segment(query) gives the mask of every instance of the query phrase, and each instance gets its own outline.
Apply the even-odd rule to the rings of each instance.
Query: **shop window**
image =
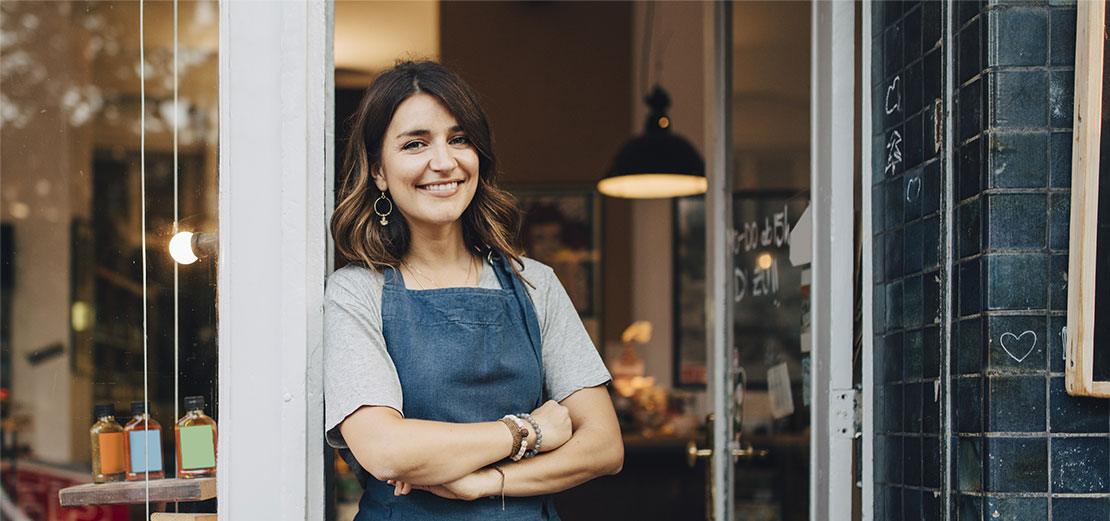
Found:
[[[217,420],[216,259],[213,255],[187,265],[175,263],[167,248],[175,231],[217,233],[218,13],[216,2],[4,2],[0,7],[0,147],[0,199],[0,247],[2,299],[0,306],[0,473],[5,519],[149,519],[148,512],[216,512],[213,502],[146,501],[145,493],[132,504],[117,504],[122,496],[107,494],[63,508],[58,491],[94,481],[91,429],[97,404],[112,404],[119,425],[129,423],[132,402],[149,402],[148,412],[162,427],[142,461],[152,470],[163,468],[163,485],[178,477],[174,423],[185,414],[185,397],[203,396],[205,413]],[[101,493],[117,484],[96,484]]]

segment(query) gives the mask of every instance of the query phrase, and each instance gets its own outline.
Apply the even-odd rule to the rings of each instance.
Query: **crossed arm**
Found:
[[[497,421],[461,424],[405,419],[394,409],[386,407],[363,407],[346,418],[339,428],[356,458],[375,478],[397,484],[398,493],[407,493],[410,486],[446,497],[470,499],[501,493],[502,475],[488,466],[505,459],[512,446],[511,434],[504,424]],[[558,448],[529,459],[499,465],[504,475],[504,494],[511,496],[530,496],[562,491],[599,476],[619,472],[623,464],[623,445],[612,404],[604,386],[580,389],[561,402],[573,427],[569,439]]]

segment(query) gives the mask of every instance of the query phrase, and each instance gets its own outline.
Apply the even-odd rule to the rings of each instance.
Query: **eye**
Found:
[[[460,135],[455,137],[451,139],[450,144],[455,145],[464,145],[462,146],[470,145],[471,143],[468,137],[464,135]]]
[[[424,143],[420,141],[411,141],[406,143],[401,146],[401,150],[415,150],[420,148],[424,146]]]

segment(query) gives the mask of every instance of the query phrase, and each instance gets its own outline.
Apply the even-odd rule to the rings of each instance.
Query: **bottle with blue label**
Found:
[[[150,417],[150,412],[149,402],[136,401],[131,403],[132,419],[124,427],[125,441],[127,453],[127,463],[126,480],[131,481],[163,478],[165,474],[163,464],[161,436],[161,425]]]

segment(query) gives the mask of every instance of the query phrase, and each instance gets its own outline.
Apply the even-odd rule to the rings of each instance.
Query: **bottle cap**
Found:
[[[110,403],[102,403],[94,405],[94,414],[95,418],[100,418],[108,416],[114,416],[115,413],[114,408],[114,404]]]
[[[150,411],[149,402],[141,401],[132,401],[131,404],[131,411],[133,416],[138,416]],[[143,410],[145,406],[146,411]]]
[[[205,401],[204,396],[190,396],[184,398],[185,410],[203,410],[205,405]]]

